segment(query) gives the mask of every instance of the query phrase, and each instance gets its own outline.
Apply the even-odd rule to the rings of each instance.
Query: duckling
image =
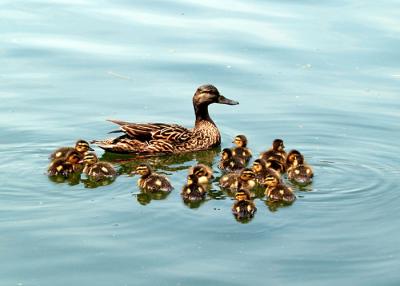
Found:
[[[116,175],[116,172],[114,168],[110,163],[104,162],[99,162],[98,158],[95,153],[86,153],[82,161],[85,165],[83,172],[91,179],[95,181],[99,181],[107,179],[111,179],[111,180],[115,179]]]
[[[206,190],[203,185],[199,182],[199,178],[194,174],[190,174],[187,179],[187,183],[183,188],[181,194],[182,197],[184,201],[199,201],[204,199],[206,195]]]
[[[252,169],[246,168],[237,173],[228,173],[221,177],[219,183],[222,188],[228,189],[232,191],[233,192],[235,192],[240,188],[249,192],[256,186],[255,175]]]
[[[218,168],[224,171],[230,172],[231,171],[236,171],[244,168],[245,166],[245,162],[243,159],[236,157],[233,156],[232,151],[228,148],[224,148],[221,153],[221,157],[220,161],[218,165]]]
[[[239,190],[235,195],[236,202],[233,204],[232,208],[232,212],[236,218],[240,220],[243,219],[247,219],[252,218],[257,210],[257,209],[253,201],[251,200],[250,195],[247,191],[243,190]]]
[[[264,160],[266,168],[271,169],[281,174],[285,173],[285,164],[280,160],[270,158],[271,159],[266,160],[265,162]]]
[[[252,153],[248,147],[247,149],[247,145],[248,141],[245,135],[237,135],[232,143],[235,143],[236,147],[232,148],[232,154],[233,156],[241,159],[247,164],[252,156]]]
[[[190,177],[190,175],[194,175],[197,177],[198,183],[203,185],[204,186],[205,186],[212,182],[210,181],[214,178],[212,169],[210,167],[203,164],[198,164],[198,165],[191,167],[188,172]]]
[[[280,173],[270,168],[266,168],[266,163],[264,160],[260,159],[256,159],[253,163],[252,169],[255,174],[255,182],[262,186],[265,186],[266,184],[265,182],[267,178],[271,177],[276,178],[279,182],[280,178]]]
[[[144,190],[146,191],[153,192],[171,192],[173,188],[167,177],[164,176],[153,172],[152,168],[147,164],[140,164],[136,169],[134,173],[137,174],[141,175],[141,177],[138,181],[138,186]]]
[[[304,157],[301,155],[297,155],[294,159],[291,167],[289,168],[288,173],[288,179],[298,184],[303,185],[309,184],[312,182],[314,174],[312,168],[304,162]]]
[[[294,149],[292,150],[287,154],[286,163],[286,170],[287,170],[291,167],[292,167],[294,161],[296,156],[302,156],[302,154],[297,150]]]
[[[278,181],[274,178],[271,178],[266,181],[267,183],[267,187],[265,191],[265,194],[269,200],[270,201],[275,202],[279,202],[292,203],[296,198],[295,194],[294,193],[291,188],[288,187],[284,184]]]
[[[284,149],[285,147],[282,139],[275,139],[273,142],[272,147],[273,148],[271,148],[265,152],[261,153],[260,157],[258,158],[263,159],[266,161],[269,159],[275,159],[279,161],[284,165],[285,165],[286,159],[286,153]]]
[[[80,155],[82,159],[84,155],[84,154],[89,151],[95,151],[90,147],[88,142],[84,140],[78,140],[76,143],[74,148],[72,147],[62,147],[53,152],[50,156],[49,159],[53,160],[61,158],[66,156],[67,153],[72,150],[76,150]]]
[[[49,166],[48,171],[48,175],[51,176],[55,176],[60,175],[66,177],[74,173],[80,172],[82,169],[82,165],[79,164],[79,163],[81,159],[81,154],[75,150],[73,149],[69,151],[68,151],[64,157],[53,160]]]

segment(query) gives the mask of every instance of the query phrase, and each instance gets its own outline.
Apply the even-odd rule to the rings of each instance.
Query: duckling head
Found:
[[[137,174],[141,175],[142,176],[147,176],[151,174],[152,172],[152,171],[151,167],[147,164],[140,164],[136,169],[134,173]]]
[[[268,168],[268,173],[264,179],[264,184],[268,186],[266,187],[273,187],[277,186],[280,182],[280,178],[278,173],[273,170],[269,169]]]
[[[247,191],[242,189],[238,191],[237,191],[235,195],[235,199],[238,201],[250,200],[251,198],[250,193]]]
[[[266,167],[265,166],[265,161],[260,159],[258,159],[253,162],[252,169],[254,173],[259,173],[263,171]]]
[[[86,153],[84,156],[83,160],[81,162],[85,163],[85,165],[92,165],[98,162],[98,158],[96,154],[94,153]]]
[[[191,173],[195,175],[199,178],[202,177],[206,177],[207,179],[211,179],[215,176],[213,176],[213,172],[211,168],[203,164],[197,164],[199,165],[194,166],[191,172]]]
[[[232,158],[232,153],[231,149],[227,148],[226,148],[222,150],[221,155],[221,156],[223,160],[227,160],[231,158]]]
[[[243,181],[247,181],[251,180],[255,178],[255,174],[252,169],[248,168],[243,169],[240,173],[240,177]]]
[[[238,147],[247,147],[247,141],[248,143],[246,136],[244,135],[238,135],[233,139],[235,140],[231,143],[233,143]]]
[[[81,154],[75,150],[72,150],[68,152],[65,157],[67,162],[72,164],[76,164],[80,162],[81,158]]]
[[[278,151],[284,151],[284,149],[285,147],[282,139],[276,139],[273,141],[272,148],[273,150]]]
[[[294,149],[290,151],[287,155],[287,162],[288,164],[292,164],[294,161],[296,156],[298,156],[302,154],[297,150]]]
[[[95,150],[90,147],[88,142],[84,140],[78,140],[75,145],[75,150],[78,151],[78,152],[83,154],[88,151],[93,151]]]

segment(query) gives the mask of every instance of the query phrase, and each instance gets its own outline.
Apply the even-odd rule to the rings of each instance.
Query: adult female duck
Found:
[[[202,85],[196,91],[193,97],[193,104],[196,118],[194,128],[190,129],[175,124],[153,123],[142,124],[138,123],[131,123],[115,120],[109,120],[121,126],[117,132],[124,132],[125,134],[119,137],[105,140],[93,141],[92,142],[107,151],[119,153],[153,154],[164,153],[180,153],[204,150],[220,145],[221,141],[221,137],[218,129],[208,113],[208,106],[213,103],[235,105],[239,102],[228,99],[221,95],[216,87],[212,85]]]

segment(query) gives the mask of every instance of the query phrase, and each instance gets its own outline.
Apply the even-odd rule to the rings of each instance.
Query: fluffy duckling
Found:
[[[86,153],[82,161],[85,165],[83,172],[91,179],[95,181],[99,181],[107,179],[115,179],[116,175],[116,172],[114,168],[110,163],[104,162],[99,162],[98,158],[95,153]]]
[[[271,169],[281,174],[285,173],[286,170],[285,165],[286,164],[282,163],[282,160],[279,160],[271,158],[265,161],[264,160],[266,168]]]
[[[255,182],[262,186],[266,186],[266,180],[271,177],[276,179],[279,183],[280,179],[280,173],[270,168],[266,168],[266,163],[263,159],[258,159],[253,162],[253,164],[252,169],[255,174]]]
[[[203,164],[198,164],[198,165],[191,167],[188,172],[190,177],[190,175],[195,175],[197,178],[198,183],[203,185],[204,186],[205,186],[212,182],[210,181],[214,178],[212,169],[210,167]]]
[[[259,158],[264,160],[267,161],[270,159],[274,159],[280,161],[284,166],[286,162],[286,153],[284,149],[285,147],[282,139],[275,139],[272,144],[272,147],[268,150],[265,152],[261,153],[260,157]]]
[[[219,161],[218,168],[220,169],[227,172],[236,171],[244,168],[245,166],[245,161],[242,159],[238,157],[234,157],[231,150],[228,148],[226,148],[222,150],[220,162]]]
[[[297,156],[304,156],[297,150],[294,149],[292,150],[287,154],[286,161],[286,170],[287,170],[293,166],[294,161]]]
[[[190,174],[187,179],[187,183],[183,188],[181,194],[182,197],[184,201],[199,201],[204,199],[206,195],[206,190],[203,185],[199,182],[199,178],[194,174]]]
[[[301,155],[297,155],[294,159],[291,167],[289,168],[288,173],[288,179],[298,184],[303,185],[309,184],[312,182],[314,174],[312,168],[304,162],[304,157]]]
[[[82,165],[79,164],[79,163],[81,159],[81,154],[75,150],[73,149],[69,151],[68,151],[64,157],[53,160],[49,166],[48,171],[48,175],[51,176],[56,176],[60,175],[66,177],[67,177],[71,174],[82,171]]]
[[[255,176],[255,175],[252,169],[246,168],[237,173],[228,173],[221,177],[219,183],[222,188],[231,190],[232,192],[236,192],[239,188],[250,192],[256,185]]]
[[[61,158],[66,156],[67,153],[72,150],[76,150],[80,155],[82,159],[84,155],[84,154],[89,151],[95,151],[90,147],[88,142],[84,140],[78,140],[76,143],[74,148],[72,147],[62,147],[53,152],[50,156],[49,159],[53,160]]]
[[[241,159],[247,164],[252,156],[252,153],[248,147],[247,149],[247,145],[248,141],[245,135],[237,135],[234,139],[233,143],[237,146],[233,148],[232,149],[232,154],[233,156]]]
[[[257,210],[257,209],[254,203],[251,199],[250,195],[247,191],[243,190],[239,190],[235,195],[236,202],[233,204],[232,208],[232,212],[236,218],[240,220],[243,219],[248,219],[252,218]]]
[[[152,168],[147,164],[140,164],[136,169],[134,173],[137,174],[141,175],[141,179],[140,177],[138,181],[138,186],[144,190],[146,191],[153,192],[171,192],[173,188],[167,177],[164,176],[153,172]]]
[[[295,194],[294,193],[291,188],[288,187],[274,178],[271,178],[267,180],[267,187],[265,191],[265,194],[270,202],[279,202],[292,203],[296,198]]]

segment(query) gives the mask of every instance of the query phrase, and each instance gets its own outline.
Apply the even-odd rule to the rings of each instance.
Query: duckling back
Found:
[[[269,201],[276,202],[282,202],[289,203],[293,202],[296,198],[296,197],[294,193],[290,188],[285,185],[281,183],[277,185],[272,187],[268,187],[265,192],[266,195]]]
[[[96,181],[98,181],[108,179],[115,179],[115,178],[117,174],[114,168],[110,163],[104,162],[98,162],[94,164],[85,169],[85,174],[86,172],[87,176]]]
[[[152,174],[144,178],[140,178],[138,182],[139,187],[140,187],[146,191],[153,192],[171,192],[173,188],[171,184],[168,179],[164,176],[154,173],[152,173]]]

